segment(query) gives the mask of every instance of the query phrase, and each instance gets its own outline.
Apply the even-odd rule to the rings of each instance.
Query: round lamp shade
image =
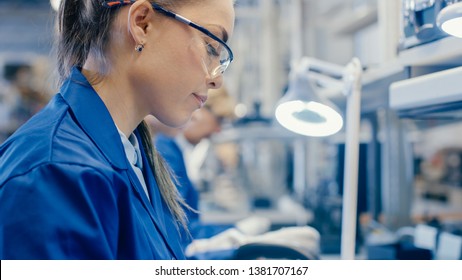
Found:
[[[311,101],[294,100],[282,103],[276,108],[275,117],[280,124],[289,130],[302,135],[320,137],[332,135],[338,132],[343,127],[343,120],[341,115],[336,111],[330,107],[317,102]]]
[[[291,76],[287,93],[279,101],[275,111],[275,118],[282,126],[291,131],[302,135],[320,137],[328,136],[336,133],[343,127],[343,119],[335,105],[327,99],[321,97],[309,77],[305,74]]]

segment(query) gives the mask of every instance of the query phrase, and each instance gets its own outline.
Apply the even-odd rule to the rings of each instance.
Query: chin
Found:
[[[191,117],[191,115],[188,116],[184,118],[179,119],[179,118],[172,120],[171,120],[164,122],[163,123],[168,126],[175,128],[180,128],[187,124]]]

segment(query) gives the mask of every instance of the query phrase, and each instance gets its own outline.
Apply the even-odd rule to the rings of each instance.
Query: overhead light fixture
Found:
[[[341,253],[341,259],[355,259],[358,176],[360,111],[362,66],[358,58],[354,58],[345,67],[312,58],[304,57],[290,72],[288,91],[278,103],[275,113],[276,120],[286,128],[299,134],[310,136],[329,136],[339,131],[343,125],[343,118],[333,104],[319,95],[313,86],[315,80],[327,86],[331,84],[340,85],[347,99],[345,136],[345,151],[343,205],[342,218]]]
[[[462,2],[451,4],[442,9],[439,13],[437,17],[437,24],[440,29],[446,33],[453,36],[457,37],[462,38]]]

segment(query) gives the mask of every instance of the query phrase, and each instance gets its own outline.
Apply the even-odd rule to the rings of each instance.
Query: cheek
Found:
[[[143,52],[146,51],[140,59],[137,73],[133,75],[133,82],[136,89],[137,93],[141,95],[140,105],[145,107],[148,114],[152,114],[165,124],[172,126],[181,126],[189,120],[193,111],[198,108],[197,100],[191,93],[203,92],[205,87],[205,76],[201,68],[200,63],[190,47],[183,44],[168,42],[164,42],[164,44],[156,46],[151,49],[146,48]]]
[[[145,93],[145,98],[144,105],[148,107],[148,112],[155,116],[165,124],[176,127],[183,125],[189,120],[194,110],[196,110],[198,106],[195,97],[192,95],[193,91],[189,77],[177,79],[170,77],[165,73],[161,75],[165,78],[156,79],[159,81],[154,85],[153,83],[152,88],[156,90],[150,90]],[[175,73],[174,75],[179,75]]]
[[[170,87],[177,87],[185,89],[186,88],[191,93],[202,88],[205,83],[206,74],[203,69],[201,57],[197,53],[191,45],[174,42],[166,43],[166,47],[161,51],[156,54],[158,58],[158,62],[156,66],[158,74],[163,83],[170,84]]]
[[[190,38],[186,36],[181,36],[181,38],[177,38],[171,35],[167,40],[163,42],[162,46],[158,46],[161,48],[158,53],[163,61],[167,70],[169,69],[176,72],[179,74],[186,72],[190,74],[201,69],[201,56],[199,53],[200,50],[194,44],[195,40]]]

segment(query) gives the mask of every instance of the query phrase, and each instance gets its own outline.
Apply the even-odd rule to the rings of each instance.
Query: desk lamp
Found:
[[[304,57],[292,70],[289,76],[288,92],[278,103],[275,113],[275,117],[280,124],[289,130],[302,135],[319,137],[333,135],[343,127],[343,120],[341,116],[331,103],[317,94],[313,86],[315,81],[324,86],[341,86],[343,92],[347,99],[345,136],[346,134],[345,147],[344,182],[341,245],[341,259],[354,259],[355,255],[356,222],[358,177],[359,141],[361,82],[362,69],[359,59],[354,58],[345,67],[312,58]]]
[[[342,128],[343,124],[343,119],[337,108],[326,99],[321,98],[314,89],[311,79],[301,71],[291,74],[287,92],[279,102],[275,112],[275,116],[278,122],[288,129],[296,133],[308,136],[322,137],[334,134]],[[305,67],[300,68],[304,69]]]

